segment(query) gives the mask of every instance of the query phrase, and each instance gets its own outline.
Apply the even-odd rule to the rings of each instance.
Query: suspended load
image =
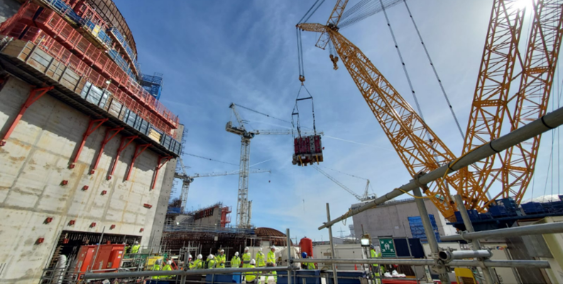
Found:
[[[316,129],[315,122],[313,98],[304,85],[302,84],[298,94],[292,116],[292,123],[296,127],[298,136],[294,137],[294,152],[291,164],[301,166],[312,165],[315,163],[323,162],[323,149],[321,140],[321,136],[317,134]],[[312,107],[313,127],[313,135],[307,135],[301,132],[300,118],[299,115],[298,103],[303,100],[311,100]],[[309,97],[299,98],[300,93],[303,88],[309,93]]]

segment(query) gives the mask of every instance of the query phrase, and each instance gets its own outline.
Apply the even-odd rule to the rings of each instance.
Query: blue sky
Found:
[[[225,124],[232,118],[228,106],[233,102],[287,120],[291,120],[291,113],[299,87],[295,31],[295,25],[312,4],[314,0],[240,1],[165,1],[158,5],[153,1],[115,0],[134,34],[143,73],[163,72],[165,81],[161,101],[177,114],[188,130],[185,152],[238,164],[240,153],[240,138],[225,131]],[[323,166],[370,179],[375,193],[381,195],[411,179],[406,170],[342,64],[339,70],[334,71],[327,52],[314,47],[318,35],[303,32],[303,39],[306,85],[315,98],[316,128],[326,134],[323,141],[325,160]],[[283,231],[290,227],[293,238],[306,236],[318,240],[327,240],[328,232],[316,229],[326,218],[325,203],[330,203],[332,217],[342,215],[356,199],[310,167],[301,168],[291,164],[293,141],[291,136],[258,136],[251,142],[251,164],[262,162],[257,168],[271,169],[272,173],[250,175],[249,195],[253,203],[252,223],[259,227],[270,227]],[[485,38],[492,1],[409,1],[410,7],[462,126],[465,131]],[[460,154],[463,143],[410,21],[404,5],[400,3],[388,12],[427,123],[456,155]],[[341,33],[362,49],[375,65],[410,103],[414,103],[383,15],[379,13],[357,24],[342,29]],[[238,175],[195,179],[190,188],[188,207],[195,209],[221,201],[236,210]],[[547,193],[551,192],[551,174],[547,172],[552,138],[550,133],[543,136],[536,173],[535,197],[543,194],[547,180]],[[190,173],[202,173],[237,170],[237,166],[183,156]],[[245,110],[239,110],[252,129],[284,129],[292,126]],[[360,195],[365,187],[365,181],[327,170],[332,175]],[[325,23],[335,1],[327,1],[308,22]],[[554,180],[554,192],[558,192],[557,185],[558,158],[556,158]],[[310,114],[304,111],[303,126],[311,126]],[[340,230],[349,231],[343,223],[334,227],[336,237]],[[555,156],[559,148],[555,139]]]

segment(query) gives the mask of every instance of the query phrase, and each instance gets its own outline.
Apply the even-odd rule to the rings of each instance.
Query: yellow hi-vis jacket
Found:
[[[196,269],[202,269],[203,267],[203,260],[199,259],[197,259],[194,263],[195,270]]]
[[[236,256],[234,256],[231,261],[231,268],[239,268],[241,263],[241,261],[240,257]]]
[[[259,251],[256,255],[256,263],[258,267],[265,267],[266,265],[264,258],[264,256],[265,256],[263,252]]]
[[[243,268],[245,268],[249,267],[251,259],[251,257],[250,253],[244,253],[242,256],[243,264]]]
[[[216,268],[225,268],[226,256],[227,255],[222,255],[218,254],[220,255],[215,256],[215,259],[217,263]]]
[[[152,271],[159,271],[161,270],[161,266],[158,264],[154,264]],[[152,276],[152,279],[158,279],[161,277],[159,276]]]
[[[130,251],[130,253],[135,254],[139,252],[140,246],[141,245],[136,244],[138,245],[133,245]]]
[[[256,273],[258,272],[244,272],[246,281],[247,283],[250,282],[254,281],[256,277]],[[249,264],[247,268],[255,268],[255,266],[250,264]]]

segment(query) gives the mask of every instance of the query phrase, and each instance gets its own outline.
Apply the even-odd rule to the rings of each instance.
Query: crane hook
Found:
[[[329,55],[331,61],[333,62],[333,69],[336,70],[338,69],[338,67],[337,63],[339,59],[338,56],[335,56],[332,54]]]

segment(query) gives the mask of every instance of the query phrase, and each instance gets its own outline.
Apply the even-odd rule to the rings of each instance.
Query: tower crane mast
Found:
[[[239,177],[237,206],[237,226],[240,228],[250,228],[251,224],[251,201],[248,200],[248,181],[250,154],[250,141],[257,135],[289,135],[293,134],[293,130],[256,130],[250,131],[245,128],[244,121],[241,117],[236,108],[236,104],[231,103],[230,107],[237,121],[238,125],[233,125],[233,121],[229,121],[226,125],[226,131],[237,135],[241,136],[241,149],[240,154]]]

